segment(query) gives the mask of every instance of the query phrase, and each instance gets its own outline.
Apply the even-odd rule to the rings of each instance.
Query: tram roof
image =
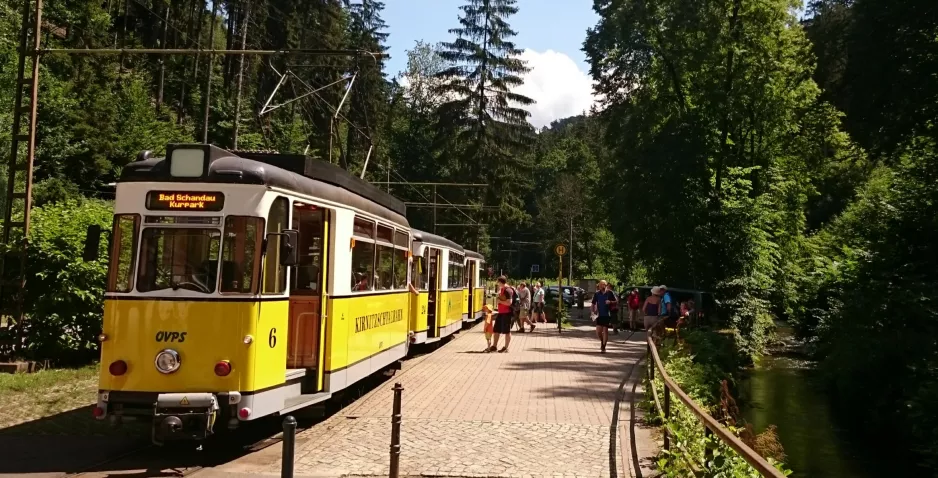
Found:
[[[409,224],[406,219],[406,206],[402,201],[335,165],[303,155],[240,151],[232,152],[209,145],[194,145],[172,144],[167,147],[168,156],[176,148],[207,148],[209,161],[205,174],[197,178],[177,177],[170,174],[169,161],[165,158],[150,158],[142,152],[138,160],[123,167],[119,182],[197,182],[243,184],[259,184],[277,187],[351,206],[399,224]]]
[[[444,237],[433,234],[428,232],[412,229],[412,234],[415,239],[426,244],[441,246],[444,246],[462,253],[464,252],[464,248],[456,243]]]
[[[472,251],[467,249],[463,252],[465,252],[466,257],[481,260],[479,261],[484,260],[484,257],[480,254],[474,251]]]

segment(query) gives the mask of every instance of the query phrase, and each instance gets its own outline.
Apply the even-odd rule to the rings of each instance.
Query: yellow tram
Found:
[[[151,420],[154,443],[177,439],[202,439],[213,433],[219,420],[230,429],[240,423],[317,404],[373,373],[398,367],[417,331],[414,311],[429,300],[435,301],[433,333],[441,337],[457,331],[452,324],[461,322],[463,250],[447,239],[411,230],[403,202],[336,166],[299,155],[233,152],[202,144],[169,144],[165,158],[150,158],[147,151],[125,167],[117,184],[101,342],[101,363],[96,418],[117,421],[130,416]],[[428,293],[412,294],[407,286],[416,269],[415,285]]]
[[[420,295],[411,301],[416,306],[411,310],[410,325],[413,332],[412,342],[418,344],[436,342],[457,332],[462,326],[463,293],[462,280],[465,263],[462,247],[450,240],[424,231],[413,230],[412,251],[414,258],[412,275]]]

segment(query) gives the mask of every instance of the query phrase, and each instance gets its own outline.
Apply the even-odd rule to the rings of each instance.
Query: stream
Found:
[[[743,418],[752,425],[756,433],[762,432],[770,425],[775,424],[786,455],[786,463],[793,471],[792,478],[869,478],[919,476],[916,471],[902,469],[903,463],[909,463],[908,459],[899,458],[904,454],[889,447],[891,441],[885,436],[863,438],[854,430],[847,429],[835,415],[834,406],[814,365],[803,352],[803,346],[795,340],[788,325],[780,322],[777,333],[781,342],[739,383],[740,409]]]

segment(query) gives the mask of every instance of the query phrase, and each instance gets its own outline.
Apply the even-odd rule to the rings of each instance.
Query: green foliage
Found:
[[[684,344],[662,345],[659,350],[662,361],[668,374],[694,402],[713,415],[721,416],[721,380],[733,381],[733,374],[747,357],[740,356],[729,337],[707,329],[688,329],[681,332]],[[670,435],[671,451],[662,451],[658,458],[657,465],[668,476],[693,476],[693,471],[687,462],[692,461],[701,466],[707,448],[712,449],[712,457],[705,464],[708,476],[756,478],[762,476],[731,448],[713,435],[706,437],[702,426],[697,418],[691,411],[672,395],[670,420],[664,421],[663,416],[656,416],[656,421],[666,427]],[[657,373],[652,385],[661,401],[664,393],[664,384]],[[788,476],[793,472],[773,458],[767,457],[768,461]],[[744,428],[731,425],[727,428],[739,437],[744,437]],[[651,389],[646,379],[647,400],[653,400]],[[657,413],[653,405],[648,405]]]
[[[97,223],[106,233],[111,227],[112,204],[106,201],[91,199],[71,199],[35,208],[33,212],[26,274],[27,282],[24,300],[24,312],[27,317],[20,330],[27,338],[26,347],[19,353],[26,359],[51,360],[57,364],[69,365],[87,363],[97,355],[97,336],[101,330],[101,319],[106,272],[107,241],[103,239],[99,250],[102,260],[84,263],[82,256],[87,227]]]

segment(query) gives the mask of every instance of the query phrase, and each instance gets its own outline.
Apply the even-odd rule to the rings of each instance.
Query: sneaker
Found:
[[[533,332],[536,327],[533,323],[530,326],[530,328],[529,332]]]
[[[508,351],[507,347],[504,347],[500,349],[499,348],[498,353],[506,353]]]

